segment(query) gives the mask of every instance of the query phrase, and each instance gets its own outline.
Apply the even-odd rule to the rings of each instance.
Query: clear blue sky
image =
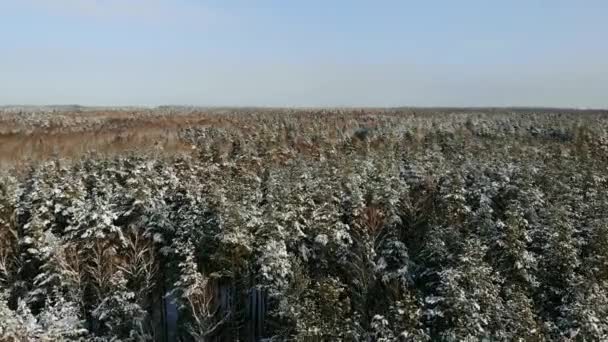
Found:
[[[293,106],[369,106],[431,105],[454,106],[520,105],[608,107],[608,0],[539,1],[532,0],[388,1],[326,0],[284,1],[106,0],[0,0],[0,104],[158,105],[163,104]]]

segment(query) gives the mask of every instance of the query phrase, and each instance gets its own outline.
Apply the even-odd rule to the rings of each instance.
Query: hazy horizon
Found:
[[[608,108],[608,20],[608,3],[601,1],[511,1],[507,3],[490,3],[479,0],[458,2],[438,1],[415,3],[396,1],[293,1],[259,1],[254,4],[246,1],[90,0],[0,0],[0,11],[4,15],[0,25],[0,105],[35,105],[76,104],[86,106],[142,106],[179,105],[209,107],[521,107]]]
[[[1,104],[0,109],[35,108],[46,108],[59,110],[63,107],[78,107],[82,109],[118,109],[161,109],[165,107],[171,108],[216,109],[288,109],[298,110],[317,109],[321,110],[326,109],[337,109],[354,110],[363,109],[378,110],[421,109],[436,109],[440,110],[445,109],[470,109],[474,110],[495,109],[506,109],[525,110],[529,109],[552,110],[596,111],[608,111],[608,107],[593,107],[581,106],[577,107],[573,106],[569,107],[565,106],[561,107],[541,106],[451,106],[447,105],[443,106],[410,106],[406,105],[398,106],[303,106],[290,106],[236,105],[202,105],[180,104],[140,105],[92,105],[70,104]]]

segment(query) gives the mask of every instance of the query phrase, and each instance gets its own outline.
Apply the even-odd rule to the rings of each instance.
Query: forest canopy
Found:
[[[0,171],[0,339],[8,341],[46,340],[139,341],[458,341],[462,340],[531,341],[562,340],[608,340],[608,113],[541,110],[309,110],[251,110],[220,113],[222,125],[191,124],[179,127],[178,139],[189,151],[171,154],[133,149],[116,154],[90,153],[76,159],[59,156]]]

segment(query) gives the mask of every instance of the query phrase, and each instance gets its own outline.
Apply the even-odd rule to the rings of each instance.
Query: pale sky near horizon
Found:
[[[417,1],[309,0],[305,1],[253,0],[222,1],[166,0],[0,0],[0,104],[162,105],[167,104],[229,106],[531,106],[608,108],[608,1],[597,0]]]

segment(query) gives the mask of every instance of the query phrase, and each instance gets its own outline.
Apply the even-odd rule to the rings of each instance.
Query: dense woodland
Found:
[[[189,150],[167,154],[153,149],[108,155],[96,151],[75,159],[59,156],[0,171],[0,340],[5,341],[449,341],[608,341],[608,112],[505,110],[412,110],[252,110],[220,114],[225,125],[188,125],[179,128],[179,139]]]

